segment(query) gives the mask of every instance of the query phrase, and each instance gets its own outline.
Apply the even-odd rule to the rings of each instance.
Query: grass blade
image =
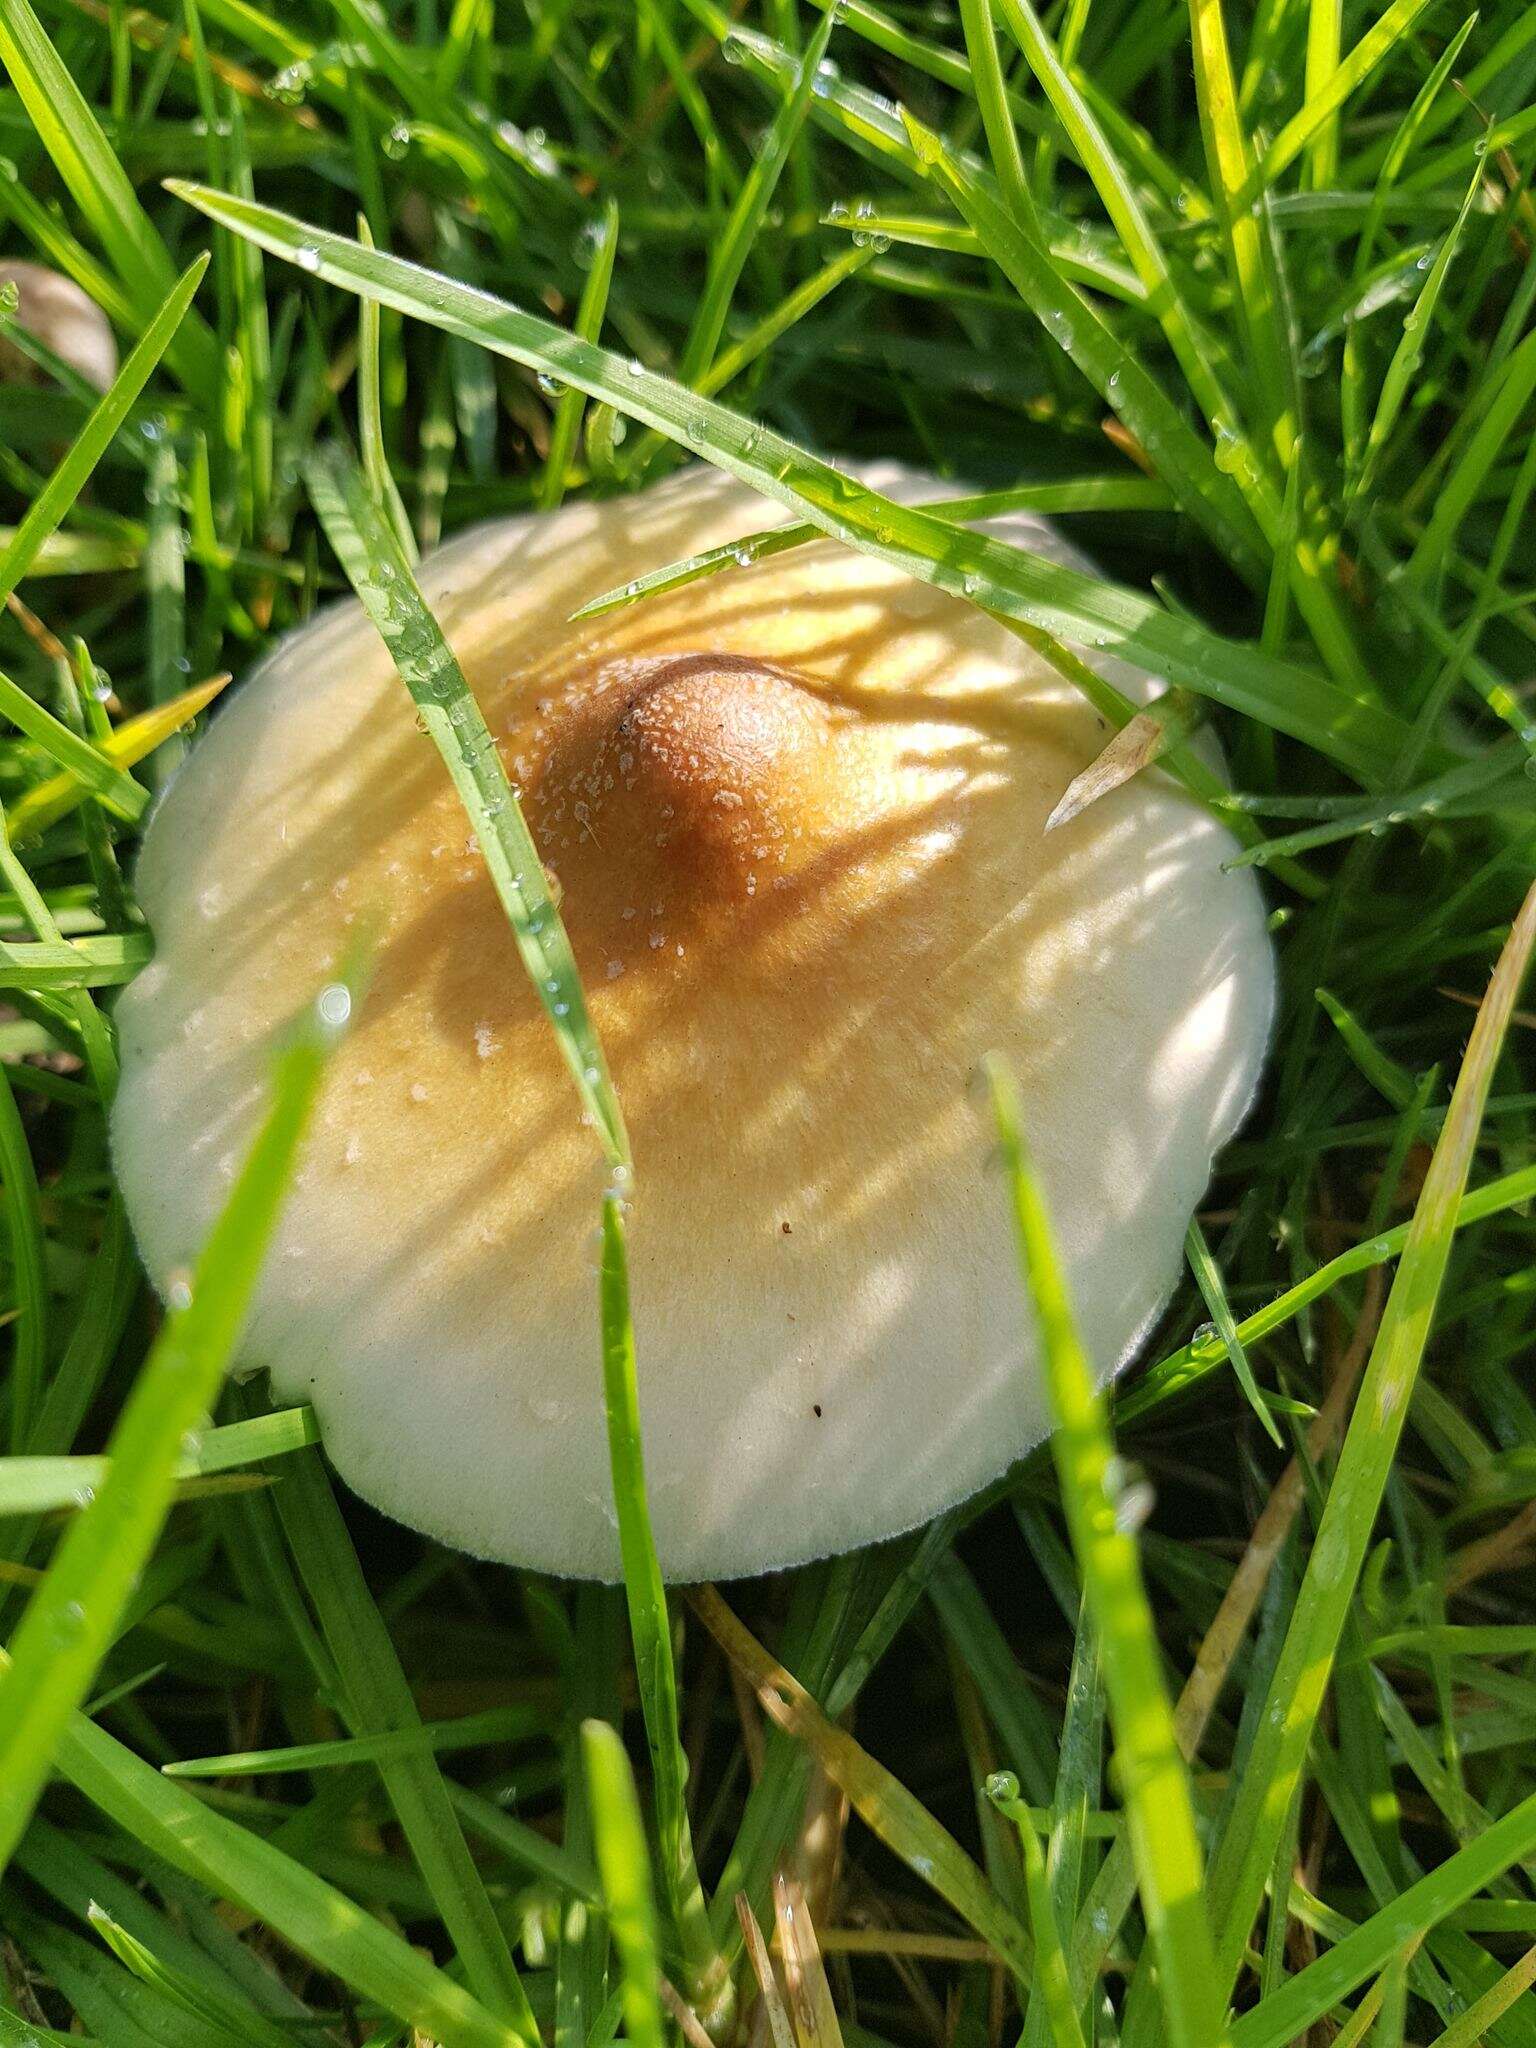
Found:
[[[227,685],[231,678],[226,673],[189,689],[170,701],[127,719],[91,749],[96,758],[117,770],[129,769],[194,720]],[[8,810],[7,821],[10,840],[17,842],[42,833],[82,802],[90,785],[83,775],[68,773],[47,779],[24,792]]]
[[[0,600],[9,596],[26,573],[46,540],[56,531],[100,458],[122,427],[139,395],[182,324],[210,260],[206,254],[198,257],[170,288],[116,377],[42,491],[34,498],[0,558]]]
[[[460,796],[513,932],[522,959],[610,1161],[625,1165],[629,1148],[621,1113],[589,1013],[573,954],[529,829],[482,714],[403,553],[387,514],[373,500],[353,458],[337,447],[316,454],[305,468],[310,494],[327,534],[368,614],[383,639]]]
[[[1026,1885],[1036,1950],[1036,1980],[1034,1996],[1042,2002],[1055,2048],[1086,2048],[1085,2036],[1073,1999],[1069,1974],[1049,1878],[1033,1818],[1020,1798],[1017,1779],[1007,1772],[996,1774],[987,1784],[988,1795],[1017,1829],[1024,1860]]]
[[[1388,1262],[1403,1252],[1412,1234],[1411,1222],[1357,1244],[1319,1268],[1236,1326],[1238,1338],[1246,1345],[1260,1341],[1324,1297],[1344,1279]],[[1135,1418],[1216,1368],[1228,1355],[1218,1332],[1207,1338],[1198,1338],[1158,1362],[1116,1402],[1117,1413],[1123,1421]],[[1536,1197],[1536,1167],[1527,1167],[1464,1194],[1454,1212],[1452,1228],[1459,1229]]]
[[[148,334],[179,287],[171,258],[80,89],[42,27],[28,0],[0,0],[0,59],[65,184],[116,271]],[[170,344],[170,360],[188,387],[216,416],[220,374],[214,336],[194,313],[183,335]]]
[[[1046,253],[930,129],[903,112],[913,153],[927,176],[935,180],[982,241],[983,246],[1045,328],[1144,449],[1150,467],[1235,566],[1256,579],[1263,563],[1262,543],[1232,479],[1218,468],[1214,451],[1202,441],[1149,372],[1096,311],[1060,275]]]
[[[1383,1969],[1448,1917],[1457,1907],[1529,1855],[1536,1844],[1536,1795],[1530,1796],[1400,1895],[1232,2025],[1232,2048],[1284,2048],[1347,1994]]]
[[[294,1948],[445,2048],[517,2048],[518,2039],[450,1978],[376,1918],[273,1844],[208,1809],[191,1791],[170,1782],[83,1715],[68,1720],[55,1758],[60,1772],[131,1837],[269,1925]]]
[[[682,355],[678,378],[685,384],[697,387],[713,365],[739,276],[764,219],[811,101],[812,90],[838,16],[829,10],[813,33],[792,88],[781,102],[768,131],[754,153],[752,164],[712,254],[709,269]]]
[[[1017,1095],[1010,1077],[995,1060],[988,1068],[1002,1155],[1009,1179],[1021,1264],[1034,1301],[1057,1428],[1052,1443],[1065,1509],[1087,1601],[1096,1623],[1120,1784],[1143,1902],[1158,1968],[1167,2040],[1177,2048],[1211,2048],[1226,2038],[1215,1977],[1214,1950],[1189,1777],[1180,1749],[1134,1538],[1118,1526],[1119,1466],[1062,1280],[1042,1197],[1028,1162]]]
[[[444,1924],[456,1945],[471,1991],[532,2048],[538,2043],[538,2027],[503,1932],[474,1863],[387,1628],[368,1589],[348,1532],[316,1453],[297,1458],[276,1493],[277,1509],[345,1695],[344,1715],[355,1736],[385,1743],[374,1758],[414,1857]],[[404,1735],[406,1747],[392,1746],[390,1738]]]
[[[50,1291],[38,1180],[8,1069],[0,1077],[0,1180],[3,1184],[7,1242],[16,1312],[10,1371],[8,1444],[16,1451],[26,1444],[43,1392],[49,1348]]]
[[[610,202],[593,246],[591,260],[575,318],[574,331],[585,339],[596,341],[601,332],[618,244],[619,213],[616,203]],[[536,499],[542,510],[552,510],[560,504],[565,491],[569,466],[578,441],[584,404],[583,394],[577,389],[563,390],[557,403],[548,452]]]
[[[711,2033],[725,2025],[733,1999],[730,1977],[713,1934],[696,1863],[686,1801],[687,1763],[681,1739],[677,1682],[666,1593],[652,1535],[644,1472],[634,1333],[630,1304],[623,1203],[619,1192],[610,1189],[603,1201],[600,1287],[604,1386],[611,1468],[638,1687],[651,1757],[662,1882],[682,1953],[690,2002]]]
[[[0,1678],[0,1867],[10,1858],[38,1798],[71,1713],[83,1700],[158,1536],[173,1491],[175,1459],[217,1395],[243,1326],[337,1023],[350,1012],[350,994],[340,984],[321,993],[310,1023],[279,1060],[270,1108],[227,1205],[209,1237],[185,1301],[172,1300],[170,1315],[113,1433],[108,1473],[94,1501],[71,1526],[15,1632],[10,1666]]]
[[[621,1994],[627,2039],[637,2048],[665,2048],[666,2037],[659,1990],[661,1975],[645,1836],[634,1778],[619,1735],[605,1723],[589,1719],[581,1731],[596,1850],[613,1939],[622,1970]]]
[[[1186,1257],[1217,1333],[1229,1356],[1234,1373],[1251,1408],[1278,1449],[1282,1444],[1280,1431],[1257,1385],[1252,1366],[1235,1323],[1220,1270],[1211,1252],[1197,1219],[1192,1219],[1186,1234]]]
[[[1330,149],[1319,159],[1314,146],[1319,135],[1333,124],[1342,105],[1406,38],[1431,0],[1395,0],[1343,58],[1330,66],[1315,91],[1309,82],[1304,106],[1276,134],[1238,194],[1237,205],[1248,206],[1275,182],[1303,151],[1311,149],[1315,185],[1326,186],[1334,168],[1335,151]]]

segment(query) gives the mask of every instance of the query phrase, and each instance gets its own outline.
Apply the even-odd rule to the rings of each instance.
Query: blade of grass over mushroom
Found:
[[[163,308],[180,289],[171,257],[78,85],[27,0],[0,0],[0,58],[61,178],[139,312],[146,337],[158,323]],[[196,313],[191,313],[184,331],[170,340],[169,356],[186,386],[216,416],[220,384],[216,344],[212,332]]]
[[[96,465],[117,434],[187,314],[211,258],[201,254],[172,285],[112,384],[81,428],[81,432],[15,530],[0,559],[0,599],[8,597],[28,571],[45,541],[57,530]]]
[[[1482,1004],[1408,1235],[1337,1467],[1272,1684],[1212,1867],[1211,1898],[1217,1920],[1221,1990],[1225,1995],[1236,1978],[1322,1702],[1430,1331],[1495,1064],[1536,935],[1536,891],[1533,886],[1516,920]]]
[[[1033,1944],[976,1864],[919,1800],[843,1729],[828,1719],[805,1688],[755,1640],[714,1588],[700,1588],[689,1595],[690,1603],[715,1640],[749,1681],[772,1721],[804,1744],[885,1846],[929,1885],[990,1945],[1022,1986],[1031,1980]]]
[[[1080,1345],[1042,1196],[1028,1160],[1016,1086],[998,1061],[987,1064],[994,1111],[1010,1191],[1021,1265],[1039,1320],[1047,1383],[1057,1426],[1051,1442],[1085,1598],[1096,1622],[1117,1768],[1144,1909],[1157,1964],[1166,2037],[1177,2048],[1211,2048],[1226,2038],[1214,1967],[1214,1945],[1205,1903],[1205,1879],[1188,1771],[1182,1758],[1134,1537],[1117,1523],[1122,1483],[1092,1371]]]
[[[94,1501],[71,1525],[14,1634],[10,1666],[0,1676],[0,1867],[10,1859],[42,1788],[70,1716],[83,1700],[156,1540],[172,1494],[176,1458],[218,1391],[240,1335],[335,1032],[350,1008],[349,992],[340,984],[321,993],[311,1019],[279,1061],[267,1116],[192,1279],[189,1299],[175,1303],[113,1433],[107,1475]]]
[[[628,1145],[621,1112],[589,1013],[573,954],[534,843],[484,718],[381,508],[372,499],[354,460],[340,447],[316,453],[305,469],[312,500],[341,563],[386,645],[464,804],[523,961],[610,1161],[627,1165]]]
[[[1167,490],[1153,479],[1130,477],[1022,485],[1010,491],[931,501],[919,509],[956,521],[991,518],[1009,511],[1032,511],[1047,514],[1075,511],[1161,510],[1173,505]],[[822,529],[804,520],[789,525],[755,531],[731,542],[659,568],[593,598],[571,614],[572,623],[599,616],[734,567],[745,567],[823,538]]]
[[[1134,592],[1041,560],[992,537],[969,533],[870,491],[774,431],[479,290],[252,203],[173,180],[171,188],[211,217],[312,273],[545,372],[684,443],[834,537],[1000,613],[1032,622],[1061,637],[1112,651],[1311,745],[1366,782],[1389,771],[1407,737],[1402,721],[1308,669],[1274,659],[1180,617]]]
[[[574,324],[575,331],[586,339],[597,341],[603,324],[618,243],[619,214],[616,202],[610,202],[595,241]],[[537,502],[544,511],[556,508],[564,496],[569,466],[578,441],[585,400],[579,389],[562,390],[557,402],[548,451],[537,494]]]
[[[596,1852],[611,1929],[620,1964],[623,2015],[628,2040],[638,2048],[664,2048],[666,2037],[659,1992],[661,1972],[645,1835],[633,1774],[619,1734],[605,1723],[591,1719],[583,1724],[581,1735]]]
[[[682,1957],[689,1999],[707,2028],[717,2028],[729,2014],[732,1989],[729,1972],[714,1936],[696,1861],[686,1799],[687,1761],[682,1742],[669,1610],[652,1531],[645,1479],[634,1331],[631,1313],[623,1201],[611,1190],[603,1198],[600,1286],[603,1378],[612,1481],[639,1694],[651,1758],[662,1885]]]

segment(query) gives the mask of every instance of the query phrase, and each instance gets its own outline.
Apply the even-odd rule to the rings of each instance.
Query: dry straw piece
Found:
[[[1107,1374],[1129,1361],[1176,1280],[1188,1217],[1257,1083],[1273,1005],[1273,961],[1254,875],[1220,871],[1233,842],[1196,803],[1151,771],[1046,836],[1052,807],[1106,741],[1102,721],[1037,655],[972,606],[826,541],[571,626],[568,615],[607,588],[765,524],[760,498],[700,468],[638,495],[475,528],[425,563],[421,581],[487,717],[551,871],[631,1133],[637,1179],[630,1240],[649,1492],[662,1568],[675,1580],[756,1573],[893,1535],[983,1486],[1047,1432],[1047,1404],[1001,1188],[986,1176],[985,1128],[966,1083],[989,1051],[1013,1066],[1088,1344]],[[220,1203],[260,1104],[273,1041],[361,932],[377,943],[376,973],[331,1073],[260,1294],[246,1353],[284,1399],[312,1400],[339,1473],[382,1510],[467,1551],[568,1575],[617,1577],[590,1239],[604,1166],[452,788],[371,625],[349,600],[285,640],[218,717],[153,816],[138,876],[158,955],[119,1003],[124,1071],[113,1122],[118,1165],[148,1268],[162,1288],[190,1261]],[[1048,526],[1014,517],[997,530],[1057,559],[1079,561]],[[882,466],[868,480],[912,500],[941,495],[932,480]],[[1146,702],[1151,680],[1094,655],[1127,695]]]

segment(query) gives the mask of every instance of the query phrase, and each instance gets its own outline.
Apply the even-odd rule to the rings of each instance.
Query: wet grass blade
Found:
[[[1343,1280],[1396,1258],[1409,1242],[1413,1227],[1409,1222],[1361,1242],[1328,1262],[1235,1326],[1237,1334],[1245,1346],[1262,1340],[1323,1298]],[[1219,1333],[1193,1340],[1159,1361],[1116,1401],[1116,1413],[1124,1421],[1132,1420],[1184,1389],[1220,1365],[1228,1354]],[[1526,1167],[1463,1195],[1452,1216],[1453,1231],[1536,1198],[1536,1167]]]
[[[1282,1447],[1280,1431],[1259,1388],[1232,1313],[1222,1276],[1197,1219],[1192,1219],[1186,1234],[1186,1257],[1217,1333],[1228,1354],[1235,1375],[1250,1406],[1276,1447]]]
[[[366,611],[384,641],[462,800],[528,973],[611,1163],[627,1164],[628,1144],[621,1112],[587,1006],[576,963],[535,845],[483,715],[399,545],[388,515],[371,496],[356,463],[345,450],[334,447],[317,453],[305,467],[309,491],[327,534]]]
[[[350,1010],[350,994],[340,983],[320,996],[311,1021],[280,1059],[269,1110],[229,1200],[207,1241],[185,1301],[175,1301],[113,1434],[106,1477],[94,1501],[68,1529],[13,1638],[11,1664],[0,1679],[0,1867],[8,1861],[31,1815],[72,1712],[82,1703],[154,1546],[172,1495],[176,1458],[216,1397],[235,1350],[291,1174],[337,1021]]]
[[[781,102],[768,131],[754,151],[752,165],[720,234],[683,351],[679,371],[680,382],[697,387],[714,362],[739,277],[759,232],[811,101],[812,90],[838,16],[829,10],[812,34],[793,86]]]
[[[1536,891],[1533,887],[1513,927],[1482,1005],[1422,1190],[1336,1470],[1269,1694],[1212,1868],[1211,1885],[1223,1994],[1236,1979],[1330,1677],[1432,1324],[1494,1067],[1536,933]]]
[[[1040,2000],[1055,2048],[1086,2048],[1086,2041],[1074,2001],[1048,1873],[1032,1815],[1019,1797],[1018,1781],[1009,1773],[998,1773],[987,1784],[988,1795],[1017,1829],[1024,1860],[1026,1886],[1036,1950],[1036,1979],[1029,2018],[1033,2019],[1033,2000]]]
[[[992,537],[965,532],[872,492],[769,429],[486,293],[252,203],[178,182],[171,188],[216,220],[333,283],[389,305],[575,386],[691,448],[828,533],[960,596],[1069,640],[1118,654],[1315,747],[1366,781],[1387,773],[1408,738],[1403,722],[1316,674],[1225,639],[1131,591],[1044,561]]]
[[[998,516],[1007,511],[1034,511],[1047,515],[1076,511],[1159,510],[1172,508],[1171,494],[1153,479],[1133,478],[1088,479],[1081,483],[1046,483],[1022,486],[1012,491],[930,501],[920,509],[961,522]],[[597,617],[732,568],[746,567],[818,540],[822,530],[808,522],[798,521],[790,525],[755,531],[726,544],[650,571],[591,599],[571,614],[572,622]]]
[[[318,1425],[311,1410],[303,1406],[206,1431],[173,1462],[173,1478],[178,1482],[241,1469],[320,1441]],[[98,1492],[110,1468],[107,1455],[56,1456],[28,1455],[0,1459],[0,1516],[21,1516],[81,1507]]]
[[[911,148],[925,175],[938,183],[1045,329],[1144,449],[1151,470],[1168,486],[1183,509],[1202,526],[1225,556],[1251,578],[1258,578],[1264,565],[1263,543],[1232,479],[1218,468],[1214,450],[1200,438],[1145,366],[1092,306],[1063,279],[1045,251],[931,130],[904,112]]]
[[[141,820],[151,800],[149,791],[87,739],[75,732],[4,674],[0,674],[0,713],[62,767],[79,796],[93,795],[119,818],[132,823]]]

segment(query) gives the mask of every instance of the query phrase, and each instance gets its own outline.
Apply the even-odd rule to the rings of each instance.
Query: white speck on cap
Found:
[[[969,1075],[993,1051],[1013,1067],[1086,1341],[1105,1376],[1129,1361],[1178,1276],[1187,1221],[1257,1082],[1272,1010],[1273,959],[1252,871],[1222,872],[1230,837],[1160,772],[1146,772],[1049,835],[1044,821],[1104,740],[1095,713],[1052,669],[987,615],[832,542],[803,547],[573,627],[569,613],[600,592],[781,517],[732,481],[698,468],[641,495],[475,528],[423,565],[423,584],[522,785],[529,823],[547,858],[579,798],[588,815],[558,856],[563,911],[634,1144],[631,1262],[647,1470],[662,1568],[673,1579],[740,1576],[891,1536],[984,1486],[1048,1430],[1036,1335]],[[118,1004],[124,1071],[113,1120],[117,1161],[147,1265],[162,1287],[197,1254],[226,1191],[214,1163],[253,1131],[272,1048],[344,947],[336,883],[380,935],[371,979],[328,1074],[245,1346],[283,1400],[312,1400],[339,1473],[382,1510],[470,1552],[570,1575],[618,1576],[602,1395],[596,1282],[587,1254],[604,1168],[486,872],[433,858],[465,833],[458,799],[374,630],[348,601],[287,639],[218,716],[155,812],[138,870],[158,960]],[[907,500],[944,495],[934,480],[882,467],[869,480]],[[1081,561],[1038,520],[999,526],[1054,559]],[[1149,680],[1095,653],[1121,689],[1145,702]]]

